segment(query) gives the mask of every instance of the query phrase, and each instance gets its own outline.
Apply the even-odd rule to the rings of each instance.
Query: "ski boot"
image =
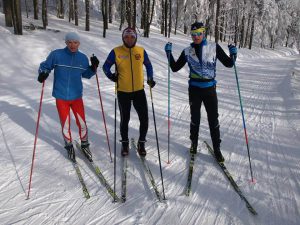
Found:
[[[190,150],[190,154],[197,154],[197,142],[193,141],[192,140]]]
[[[128,140],[126,141],[121,141],[122,143],[121,151],[121,155],[124,157],[128,155],[129,153],[129,141]]]
[[[214,151],[215,157],[218,162],[223,163],[225,161],[223,156],[220,150],[221,149],[217,149],[215,150]]]
[[[146,154],[145,145],[145,141],[138,141],[137,150],[139,154],[141,157],[145,157],[147,153]]]
[[[89,161],[92,161],[92,154],[89,148],[89,144],[90,145],[88,141],[81,141],[81,149],[84,154]]]
[[[70,144],[66,144],[66,146],[64,148],[67,150],[69,159],[70,159],[74,162],[76,162],[75,155],[75,153],[74,148],[72,143],[68,143]]]

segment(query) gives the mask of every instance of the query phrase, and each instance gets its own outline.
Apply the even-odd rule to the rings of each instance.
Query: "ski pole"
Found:
[[[117,82],[115,82],[115,103],[114,120],[114,193],[116,193],[116,120],[117,120],[116,116],[117,100]],[[116,202],[116,194],[114,194],[114,202]]]
[[[240,90],[239,82],[238,78],[237,71],[235,63],[235,59],[234,62],[234,68],[236,80],[238,90],[240,105],[241,112],[242,116],[244,131],[245,140],[247,148],[249,164],[250,166],[251,179],[253,183],[254,181],[253,174],[252,170],[250,154],[248,139],[247,131],[246,126],[244,115],[243,108],[242,100]]]
[[[170,163],[169,159],[170,145],[170,50],[167,55],[168,55],[168,163],[167,161],[168,165]]]
[[[103,120],[106,134],[106,137],[108,145],[110,155],[110,159],[112,163],[112,161],[111,151],[110,144],[108,136],[108,132],[107,129],[105,116],[104,111],[102,100],[100,88],[98,76],[97,72],[96,74],[96,77],[98,89],[98,91],[100,102],[102,113]]]
[[[160,153],[159,146],[157,131],[156,124],[155,115],[154,106],[152,94],[152,89],[150,86],[150,92],[152,107],[153,116],[155,131],[156,139],[158,154],[159,161],[160,171],[162,183],[163,197],[164,200],[166,200],[165,196],[164,187],[163,177],[161,163]]]
[[[28,190],[27,197],[28,200],[29,198],[31,187],[32,178],[34,163],[36,147],[36,144],[38,135],[39,123],[40,117],[42,106],[42,102],[44,90],[45,81],[43,81],[41,94],[40,99],[40,101],[38,115],[36,126],[36,130],[35,134],[34,145],[32,159],[30,174]]]

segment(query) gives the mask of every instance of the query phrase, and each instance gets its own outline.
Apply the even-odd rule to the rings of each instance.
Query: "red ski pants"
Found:
[[[70,109],[72,109],[74,115],[76,120],[76,124],[77,124],[79,130],[79,134],[81,141],[87,141],[88,139],[88,132],[85,117],[84,107],[82,98],[78,98],[80,99],[70,100],[66,100],[56,99],[56,104],[61,124],[63,137],[66,143],[66,144],[72,142],[72,139],[70,127]]]

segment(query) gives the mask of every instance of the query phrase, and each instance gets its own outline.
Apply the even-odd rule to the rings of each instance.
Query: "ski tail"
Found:
[[[257,215],[257,213],[256,211],[248,201],[247,199],[237,184],[228,170],[225,165],[224,162],[219,162],[216,160],[216,161],[219,165],[225,175],[231,184],[234,189],[238,194],[240,197],[245,203],[247,208],[253,215]],[[214,158],[216,159],[214,154],[214,152],[210,145],[205,141],[204,142],[207,148]]]

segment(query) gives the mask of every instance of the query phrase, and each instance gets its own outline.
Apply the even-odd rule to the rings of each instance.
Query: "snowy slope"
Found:
[[[220,123],[221,127],[222,147],[227,167],[249,201],[258,212],[258,216],[253,216],[247,209],[244,203],[233,189],[203,144],[204,139],[210,142],[206,113],[202,108],[202,114],[199,146],[201,150],[197,155],[194,170],[191,197],[185,197],[184,192],[188,170],[189,124],[190,119],[187,92],[187,66],[177,73],[171,73],[171,124],[170,161],[168,165],[167,136],[168,95],[167,62],[163,48],[166,41],[172,41],[174,46],[173,53],[176,59],[183,49],[190,41],[189,37],[181,35],[166,39],[153,30],[150,39],[139,37],[138,44],[145,47],[153,64],[157,84],[153,90],[153,96],[167,202],[158,204],[136,153],[131,151],[128,163],[127,190],[127,200],[125,204],[114,203],[80,153],[77,151],[78,161],[91,196],[87,201],[83,196],[80,184],[63,148],[59,122],[54,99],[51,95],[53,76],[46,81],[44,94],[30,200],[26,200],[39,101],[41,92],[41,84],[37,82],[37,68],[51,50],[64,47],[63,39],[66,32],[77,30],[81,37],[81,50],[89,55],[96,54],[102,65],[110,50],[121,43],[121,35],[116,26],[111,26],[106,39],[101,38],[100,22],[92,23],[92,31],[86,33],[83,27],[76,28],[64,21],[51,18],[51,28],[62,32],[34,30],[25,32],[23,36],[15,36],[3,26],[4,17],[0,13],[0,38],[1,54],[0,67],[0,162],[0,224],[173,224],[260,224],[293,225],[300,224],[300,116],[300,59],[296,52],[290,49],[283,48],[272,50],[256,48],[252,50],[244,49],[239,50],[237,66],[249,140],[252,167],[256,184],[250,183],[251,178],[235,77],[233,68],[224,68],[219,61],[217,71]],[[84,99],[90,140],[95,162],[101,169],[111,185],[113,184],[113,164],[110,160],[103,123],[96,81],[94,77],[84,81]],[[114,121],[114,85],[103,74],[99,67],[98,74],[111,146],[113,147]],[[148,98],[150,122],[147,146],[147,158],[157,184],[162,192],[149,89],[145,87]],[[138,117],[133,109],[130,124],[130,137],[138,137]],[[120,149],[117,145],[117,171],[116,188],[119,195],[121,190]],[[72,123],[73,139],[78,138],[74,117]],[[227,50],[226,45],[221,45]]]

